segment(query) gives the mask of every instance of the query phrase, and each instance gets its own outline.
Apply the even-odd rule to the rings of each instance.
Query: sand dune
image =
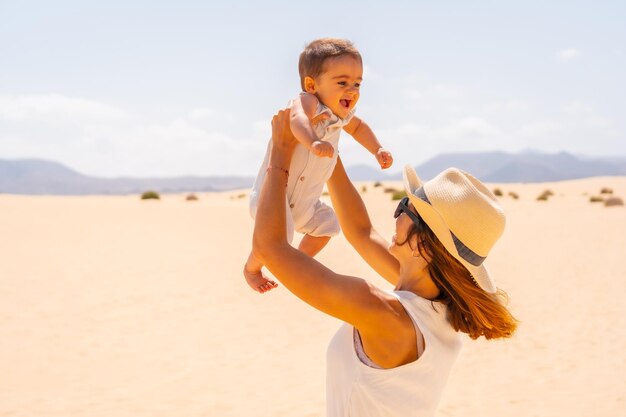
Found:
[[[301,303],[282,287],[263,296],[248,290],[240,271],[250,248],[253,223],[249,217],[246,198],[235,198],[240,192],[201,194],[198,202],[186,202],[183,195],[165,195],[161,201],[141,201],[136,197],[37,197],[0,195],[0,416],[116,416],[180,416],[287,417],[324,415],[325,349],[339,323]],[[543,416],[595,417],[623,415],[626,404],[623,376],[626,372],[626,305],[621,298],[626,294],[626,207],[607,208],[587,201],[605,185],[626,200],[626,177],[588,179],[546,184],[494,184],[505,192],[516,191],[521,199],[501,198],[509,219],[505,235],[487,265],[511,298],[510,306],[522,324],[514,339],[500,342],[468,341],[452,375],[439,412],[439,416]],[[364,277],[386,286],[359,258],[340,235],[318,256],[321,261],[338,272]],[[369,183],[364,198],[379,231],[388,236],[392,235],[394,202]],[[544,203],[534,200],[546,188],[556,194]]]

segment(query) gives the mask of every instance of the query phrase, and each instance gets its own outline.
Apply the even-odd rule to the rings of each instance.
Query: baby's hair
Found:
[[[327,59],[345,55],[349,55],[361,62],[363,61],[359,52],[350,41],[342,39],[330,38],[322,38],[313,41],[308,44],[300,55],[298,65],[302,89],[305,90],[304,80],[306,76],[314,78],[322,74],[324,69],[324,63]]]

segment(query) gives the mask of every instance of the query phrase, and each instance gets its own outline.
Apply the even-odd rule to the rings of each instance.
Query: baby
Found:
[[[298,249],[309,256],[315,256],[340,229],[333,209],[319,200],[325,183],[330,177],[336,164],[339,135],[342,128],[374,156],[383,170],[389,168],[393,161],[391,154],[383,149],[369,126],[354,114],[356,104],[359,100],[363,69],[361,55],[349,40],[325,38],[316,40],[306,46],[299,59],[299,69],[302,91],[299,96],[290,102],[290,127],[299,144],[295,148],[289,170],[287,189],[287,223],[288,241],[292,242],[294,229],[304,234]],[[244,275],[248,284],[261,294],[275,287],[276,283],[268,279],[261,273],[262,263],[251,253],[244,267]],[[250,194],[250,213],[255,217],[258,200],[268,165],[271,146],[271,139],[264,160]]]

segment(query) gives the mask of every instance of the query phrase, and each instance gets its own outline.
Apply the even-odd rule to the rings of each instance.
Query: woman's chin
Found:
[[[397,247],[396,234],[395,234],[391,237],[391,241],[388,247],[388,251],[391,253],[393,253],[393,250]]]

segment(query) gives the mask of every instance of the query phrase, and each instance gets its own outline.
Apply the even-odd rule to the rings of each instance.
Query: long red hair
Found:
[[[517,327],[517,321],[506,307],[508,300],[507,294],[500,289],[494,294],[487,293],[479,287],[468,270],[456,259],[450,254],[428,226],[422,220],[420,227],[414,226],[407,237],[407,243],[412,235],[418,235],[418,249],[421,255],[430,261],[428,267],[430,276],[440,291],[440,295],[433,301],[444,303],[447,307],[447,318],[455,330],[468,334],[473,340],[483,335],[486,339],[505,338],[511,337]]]

